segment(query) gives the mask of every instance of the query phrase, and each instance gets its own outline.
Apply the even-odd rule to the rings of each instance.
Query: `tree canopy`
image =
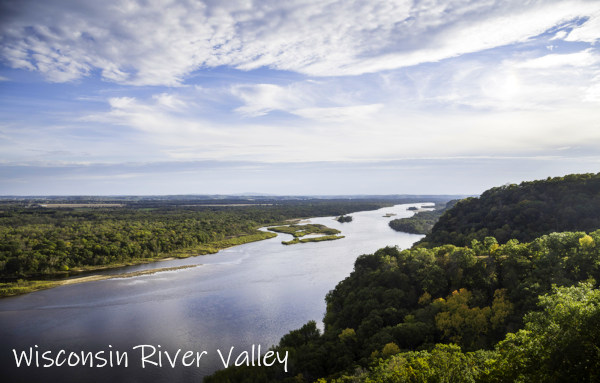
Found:
[[[437,246],[445,244],[453,244],[459,246],[469,245],[474,238],[481,241],[486,237],[491,236],[495,237],[499,243],[504,243],[511,239],[522,241],[530,241],[539,236],[553,232],[568,231],[593,231],[600,228],[600,173],[596,174],[575,174],[536,181],[524,182],[519,185],[511,184],[489,189],[478,198],[463,199],[441,216],[430,232],[421,242],[424,246]]]

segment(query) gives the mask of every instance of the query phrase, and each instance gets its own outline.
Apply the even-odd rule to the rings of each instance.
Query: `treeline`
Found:
[[[388,247],[358,258],[353,272],[326,296],[327,310],[324,320],[325,331],[321,334],[313,321],[284,336],[277,347],[290,353],[289,374],[277,368],[257,368],[223,370],[206,379],[207,382],[244,381],[314,381],[321,378],[342,382],[458,381],[463,382],[548,381],[564,381],[569,375],[577,381],[593,381],[598,378],[600,354],[600,291],[593,288],[600,277],[600,230],[588,234],[581,232],[551,233],[524,244],[512,239],[501,246],[491,236],[468,247],[445,246],[404,250]],[[573,286],[583,281],[591,281],[578,287],[556,289],[552,286]]]
[[[538,181],[524,182],[519,185],[507,185],[490,189],[485,192],[478,198],[469,198],[462,200],[440,217],[430,233],[420,242],[425,246],[437,246],[445,244],[453,244],[459,246],[469,245],[474,238],[481,241],[488,236],[494,236],[500,244],[512,239],[528,241],[547,233],[563,231],[593,231],[600,227],[600,173],[597,174],[575,174]]]
[[[341,223],[346,223],[354,221],[352,216],[348,216],[342,215],[343,216],[339,216],[336,220]]]
[[[435,204],[435,210],[416,212],[413,216],[405,218],[395,219],[389,222],[389,226],[394,230],[413,234],[429,234],[435,224],[446,210],[455,205],[458,200],[452,200],[446,203],[439,202]],[[409,209],[410,210],[419,210],[417,209]]]
[[[119,264],[130,260],[161,257],[185,249],[211,249],[228,238],[249,234],[256,234],[258,227],[276,223],[293,218],[321,216],[336,216],[362,210],[372,210],[398,203],[392,200],[364,200],[323,200],[283,201],[277,204],[245,206],[186,206],[182,203],[157,207],[156,201],[150,201],[150,205],[141,203],[115,208],[60,208],[24,207],[28,201],[22,201],[18,204],[3,204],[0,209],[0,278],[6,280],[44,276],[67,272],[82,267]]]

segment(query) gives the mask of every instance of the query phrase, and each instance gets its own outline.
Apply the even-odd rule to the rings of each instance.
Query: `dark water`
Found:
[[[300,327],[311,319],[321,323],[325,310],[324,296],[340,281],[350,274],[356,257],[389,245],[407,248],[422,236],[396,232],[388,227],[389,220],[412,215],[406,208],[413,205],[400,205],[376,211],[353,213],[354,222],[341,224],[329,217],[312,219],[311,223],[319,223],[339,229],[347,237],[341,240],[283,246],[280,241],[292,239],[290,235],[280,234],[275,238],[227,249],[217,254],[130,267],[117,272],[195,264],[199,267],[132,278],[107,280],[71,285],[0,300],[0,371],[4,381],[86,381],[90,382],[195,381],[223,366],[217,350],[226,357],[233,345],[232,362],[241,351],[252,351],[252,345],[261,345],[263,352],[289,331]],[[100,356],[108,360],[111,354],[115,357],[114,366],[95,367],[103,360],[94,358],[94,367],[85,366],[17,367],[13,351],[26,351],[39,350],[40,366],[50,363],[42,358],[42,352],[54,359],[60,351],[80,353],[105,351]],[[139,345],[151,345],[161,352],[162,367],[147,364],[142,369],[141,350],[132,348]],[[207,352],[200,358],[199,365],[183,366],[180,359],[186,351]],[[128,367],[116,366],[116,351],[128,354]],[[181,349],[175,369],[168,363],[164,351],[172,356]],[[396,217],[382,217],[387,212],[397,213]],[[157,354],[150,360],[158,362]],[[76,365],[76,358],[72,356],[71,362]]]

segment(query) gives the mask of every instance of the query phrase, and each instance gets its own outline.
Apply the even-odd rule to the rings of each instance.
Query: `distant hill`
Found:
[[[520,241],[530,241],[539,236],[553,232],[568,231],[593,231],[600,228],[600,173],[596,174],[575,174],[543,180],[507,185],[486,190],[479,198],[469,198],[459,201],[453,208],[446,211],[434,226],[430,234],[420,241],[419,246],[438,246],[444,244],[451,244],[459,246],[469,245],[474,238],[482,242],[486,236],[494,236],[500,244],[514,238]]]

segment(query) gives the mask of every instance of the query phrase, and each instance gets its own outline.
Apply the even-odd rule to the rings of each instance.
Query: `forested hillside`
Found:
[[[584,376],[586,381],[597,373],[600,359],[600,294],[595,281],[600,280],[600,230],[588,234],[581,232],[552,233],[525,244],[512,240],[501,246],[492,238],[474,242],[472,247],[441,246],[432,249],[418,248],[402,251],[389,247],[358,258],[353,273],[326,296],[325,332],[321,335],[314,321],[284,336],[277,349],[290,351],[290,373],[285,373],[277,368],[232,369],[215,373],[207,382],[242,381],[311,381],[326,377],[337,381],[394,382],[426,381],[434,377],[455,376],[452,381],[468,382],[515,381],[503,378],[508,373],[512,376],[549,377],[564,376],[566,370]],[[585,281],[579,288],[555,290],[552,286],[571,286]],[[540,310],[551,310],[552,316],[540,314]],[[524,381],[561,381],[555,379]],[[560,355],[561,363],[552,362]],[[554,321],[555,327],[547,327]]]
[[[480,198],[463,200],[444,213],[425,244],[405,250],[390,247],[357,258],[353,272],[326,296],[327,309],[324,319],[325,330],[322,334],[314,321],[284,336],[276,349],[290,352],[290,372],[285,373],[279,368],[236,368],[214,373],[206,382],[266,381],[313,382],[426,382],[430,381],[477,382],[531,382],[598,381],[600,374],[600,246],[600,175],[587,174],[569,176],[496,188],[486,191]],[[499,241],[487,234],[500,234]],[[438,240],[455,243],[436,245]]]
[[[501,244],[513,238],[522,241],[530,241],[544,234],[559,231],[593,231],[600,228],[600,173],[597,174],[576,174],[536,181],[524,182],[519,185],[507,185],[486,190],[479,198],[468,198],[460,201],[451,209],[442,215],[429,234],[420,242],[427,246],[437,246],[445,244],[453,244],[459,246],[469,245],[474,238],[481,241],[488,236],[494,236]]]

